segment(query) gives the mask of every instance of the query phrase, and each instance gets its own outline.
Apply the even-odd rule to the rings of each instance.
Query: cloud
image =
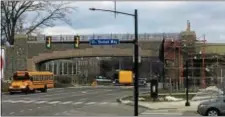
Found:
[[[133,13],[134,9],[138,9],[138,15],[139,33],[180,32],[186,29],[186,21],[190,19],[192,30],[196,31],[197,37],[201,36],[202,34],[206,34],[207,42],[225,42],[224,36],[225,32],[225,2],[208,2],[174,1],[162,1],[158,2],[154,1],[117,1],[117,10],[129,13]],[[93,7],[97,8],[108,9],[114,10],[114,1],[91,1],[93,2],[86,1],[82,2],[75,1],[77,2],[71,2],[70,6],[77,7],[77,11],[73,13],[69,16],[73,24],[71,27],[62,23],[54,27],[50,28],[45,28],[43,33],[50,34],[82,34],[105,33],[134,33],[134,21],[132,17],[117,14],[115,19],[114,13],[109,13],[97,11],[90,11],[89,8]]]
[[[46,35],[69,35],[84,34],[84,35],[87,34],[108,34],[109,32],[114,33],[129,33],[127,32],[126,32],[126,28],[122,26],[116,25],[118,26],[114,25],[107,25],[105,26],[104,26],[96,28],[88,28],[74,29],[68,26],[57,26],[49,28],[45,28],[43,32],[42,33]]]

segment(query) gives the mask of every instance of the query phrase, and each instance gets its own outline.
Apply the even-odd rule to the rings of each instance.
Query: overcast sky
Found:
[[[225,42],[225,2],[187,2],[177,1],[179,2],[171,1],[165,1],[157,2],[145,1],[137,2],[133,1],[131,2],[121,1],[117,1],[117,10],[130,13],[134,13],[134,9],[138,9],[139,29],[139,33],[152,33],[175,32],[179,32],[185,29],[187,20],[190,20],[191,24],[191,29],[196,31],[198,37],[205,33],[206,35],[207,42]],[[114,10],[114,1],[100,1],[84,2],[78,1],[76,2],[72,2],[71,6],[77,7],[77,11],[70,15],[69,17],[71,20],[73,25],[69,26],[63,23],[58,23],[55,27],[47,28],[43,30],[45,34],[55,35],[64,34],[78,34],[109,33],[133,33],[134,31],[133,24],[134,22],[132,17],[121,15],[117,15],[115,19],[114,14],[105,12],[95,11],[90,11],[89,8],[92,7],[106,9]]]

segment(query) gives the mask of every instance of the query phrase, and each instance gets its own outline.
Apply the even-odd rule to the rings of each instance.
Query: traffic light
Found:
[[[78,48],[79,46],[80,40],[80,36],[76,35],[78,36],[74,36],[74,48]]]
[[[46,39],[46,48],[49,49],[51,48],[52,37],[51,36],[47,36]]]

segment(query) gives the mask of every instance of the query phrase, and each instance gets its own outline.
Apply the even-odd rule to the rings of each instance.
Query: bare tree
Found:
[[[49,27],[51,27],[55,25],[56,21],[62,21],[70,25],[72,25],[70,21],[66,16],[76,10],[75,9],[74,7],[70,7],[70,2],[66,2],[40,1],[1,1],[1,33],[4,38],[12,45],[14,44],[14,38],[15,34],[19,29],[21,32],[21,28],[26,34],[31,34],[32,32],[38,28]],[[29,23],[24,19],[28,18],[29,19]],[[22,26],[27,25],[24,27]]]

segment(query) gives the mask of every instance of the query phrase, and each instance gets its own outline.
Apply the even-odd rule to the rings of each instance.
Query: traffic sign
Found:
[[[119,39],[91,39],[89,42],[90,45],[115,45],[119,44],[120,40],[119,42]]]

